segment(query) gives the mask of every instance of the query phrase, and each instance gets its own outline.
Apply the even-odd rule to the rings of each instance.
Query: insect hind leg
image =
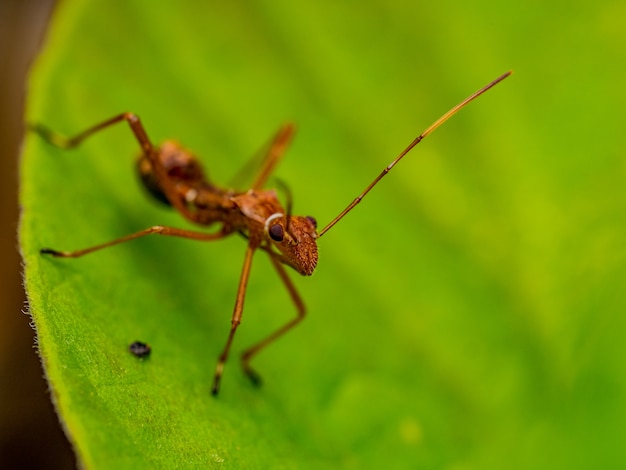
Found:
[[[128,123],[144,151],[149,151],[154,148],[148,137],[138,116],[133,113],[125,112],[108,119],[95,125],[72,137],[67,137],[59,133],[40,123],[34,123],[29,125],[29,129],[42,137],[47,142],[54,146],[65,149],[71,149],[77,147],[86,139],[92,135],[106,128],[123,121],[129,122]]]

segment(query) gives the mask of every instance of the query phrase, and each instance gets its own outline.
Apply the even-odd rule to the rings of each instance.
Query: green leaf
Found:
[[[296,315],[287,293],[262,252],[254,260],[244,314],[217,399],[209,395],[215,362],[226,340],[246,243],[238,237],[212,243],[150,236],[77,259],[54,259],[38,254],[43,247],[74,251],[158,224],[197,229],[147,198],[133,175],[138,145],[124,124],[102,131],[71,152],[54,148],[33,134],[26,138],[23,157],[21,242],[29,301],[41,354],[59,414],[82,463],[88,468],[329,468],[615,468],[626,461],[622,443],[626,420],[623,333],[626,277],[624,163],[621,136],[625,75],[623,5],[617,2],[542,5],[388,2],[298,4],[294,2],[123,2],[94,6],[84,1],[66,1],[57,10],[45,49],[32,72],[27,119],[70,135],[125,110],[139,114],[153,142],[173,137],[198,154],[214,182],[225,184],[285,121],[294,120],[300,132],[276,175],[291,185],[297,213],[314,215],[322,225],[333,218],[428,124],[471,92],[512,67],[517,73],[461,112],[398,165],[352,213],[320,240],[320,265],[312,278],[292,276],[309,309],[306,321],[261,354],[254,364],[265,380],[262,388],[254,388],[239,370],[237,354]],[[143,361],[129,354],[128,345],[137,339],[151,344],[153,354]]]

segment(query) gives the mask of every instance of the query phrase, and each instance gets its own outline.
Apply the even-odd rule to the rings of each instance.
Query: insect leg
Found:
[[[72,137],[65,137],[40,124],[32,124],[29,128],[38,134],[49,143],[57,147],[65,149],[71,149],[77,147],[86,139],[96,133],[120,122],[126,121],[130,127],[143,152],[150,162],[158,180],[159,185],[166,197],[173,207],[189,220],[194,221],[196,220],[195,214],[186,206],[177,194],[174,186],[168,177],[167,173],[160,158],[160,150],[152,144],[138,116],[130,112],[126,112],[99,123]]]
[[[306,312],[306,307],[284,267],[279,260],[270,254],[270,258],[282,281],[287,289],[292,300],[296,307],[297,313],[296,317],[253,346],[248,349],[242,354],[241,358],[243,370],[255,385],[261,384],[261,378],[249,365],[251,358],[264,348],[284,334],[304,319]]]
[[[212,390],[212,395],[217,395],[219,391],[220,383],[224,368],[235,333],[241,321],[247,284],[249,277],[252,260],[253,255],[256,249],[256,244],[249,243],[245,256],[234,308],[231,323],[231,329],[225,347],[219,357],[215,372]]]
[[[270,145],[264,158],[263,164],[256,177],[251,187],[253,189],[261,189],[269,177],[284,154],[292,138],[295,131],[294,125],[289,123],[280,128]]]
[[[72,137],[66,137],[54,131],[43,125],[38,123],[30,125],[30,129],[38,134],[50,144],[60,148],[67,149],[75,148],[90,136],[106,128],[123,121],[127,121],[144,151],[150,151],[153,147],[139,119],[139,117],[132,113],[126,112],[113,117],[95,125]]]
[[[215,233],[208,233],[198,232],[163,226],[154,226],[135,233],[118,238],[109,242],[97,245],[80,250],[72,251],[60,251],[48,248],[41,249],[39,253],[51,255],[55,257],[70,258],[75,258],[115,245],[139,238],[147,235],[156,234],[167,236],[187,238],[202,241],[210,241],[217,240],[226,236],[229,232],[223,231]]]

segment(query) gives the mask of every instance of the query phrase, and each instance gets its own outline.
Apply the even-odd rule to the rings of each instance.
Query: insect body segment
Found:
[[[224,235],[239,231],[246,236],[254,247],[262,247],[277,259],[304,275],[312,275],[317,263],[316,228],[310,218],[287,215],[274,190],[250,190],[238,193],[233,190],[222,189],[210,183],[196,157],[173,141],[165,141],[160,147],[153,149],[167,176],[167,186],[173,186],[178,204],[183,205],[190,211],[190,220],[200,225],[208,226],[218,222],[223,224],[222,231]],[[170,206],[174,205],[168,198],[155,170],[150,156],[144,153],[138,158],[137,168],[141,181],[151,195],[157,200]],[[278,252],[272,250],[273,246]]]
[[[311,275],[317,266],[318,258],[317,240],[355,207],[382,178],[410,151],[429,134],[470,102],[509,76],[512,72],[507,72],[474,93],[444,114],[423,132],[371,182],[361,194],[321,230],[317,231],[317,221],[311,216],[295,216],[291,214],[291,197],[284,208],[274,191],[263,188],[285,151],[294,133],[294,125],[287,124],[280,128],[265,152],[262,164],[249,191],[239,191],[218,187],[209,181],[202,167],[194,155],[172,140],[166,141],[159,147],[153,145],[138,117],[131,113],[120,114],[98,124],[71,138],[66,138],[38,124],[31,128],[52,145],[69,149],[77,146],[89,136],[120,122],[127,122],[141,148],[137,169],[142,183],[155,199],[175,209],[190,221],[204,227],[218,225],[219,229],[211,233],[163,226],[153,226],[102,244],[75,251],[60,251],[48,248],[41,249],[42,254],[65,258],[73,258],[152,234],[186,238],[202,241],[215,241],[237,232],[248,240],[231,320],[231,326],[225,347],[219,357],[213,380],[212,394],[218,393],[223,372],[237,328],[241,322],[246,290],[254,253],[259,249],[267,253],[296,308],[296,317],[242,353],[241,362],[244,371],[255,384],[260,383],[259,375],[251,368],[250,361],[257,353],[298,324],[305,316],[305,306],[283,265],[289,266],[302,275]]]
[[[300,274],[310,276],[314,271],[318,262],[317,237],[316,227],[311,221],[310,217],[290,216],[287,219],[283,216],[284,223],[278,222],[274,224],[269,228],[268,233],[273,242],[274,246],[279,250],[282,256],[278,258],[281,262],[290,266]]]
[[[175,192],[181,196],[181,202],[191,205],[196,202],[199,192],[215,192],[219,189],[210,185],[201,166],[195,157],[188,151],[184,149],[175,141],[165,141],[159,149],[155,149],[166,173],[168,178],[175,187]],[[165,194],[154,170],[150,158],[143,152],[137,160],[137,171],[144,186],[155,199],[167,205],[172,206]]]

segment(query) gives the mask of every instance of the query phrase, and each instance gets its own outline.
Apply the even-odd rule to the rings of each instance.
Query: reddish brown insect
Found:
[[[259,249],[267,253],[297,309],[298,316],[244,352],[241,358],[243,370],[254,383],[260,383],[260,378],[250,365],[250,360],[262,349],[299,323],[305,316],[305,306],[283,265],[290,266],[302,275],[312,275],[318,261],[317,240],[358,204],[373,187],[419,142],[470,102],[510,75],[509,71],[474,93],[444,114],[425,130],[370,183],[360,195],[356,198],[327,225],[318,231],[314,217],[293,216],[290,212],[290,202],[285,210],[274,191],[262,189],[285,151],[294,131],[292,124],[282,126],[271,143],[250,190],[243,192],[217,187],[207,180],[196,157],[173,141],[166,141],[159,147],[154,146],[148,137],[138,117],[131,113],[121,114],[94,126],[71,138],[66,138],[39,125],[33,127],[45,140],[58,147],[69,149],[77,146],[89,136],[114,124],[125,121],[129,124],[142,149],[137,168],[144,185],[155,198],[173,207],[187,219],[202,226],[219,225],[219,231],[207,233],[162,226],[154,226],[99,245],[75,251],[61,251],[45,248],[40,253],[65,258],[75,258],[114,245],[152,234],[187,238],[203,241],[214,241],[235,233],[241,233],[247,240],[247,249],[237,292],[229,336],[217,363],[212,390],[213,395],[218,393],[223,370],[236,331],[241,321],[247,284],[254,252]]]

